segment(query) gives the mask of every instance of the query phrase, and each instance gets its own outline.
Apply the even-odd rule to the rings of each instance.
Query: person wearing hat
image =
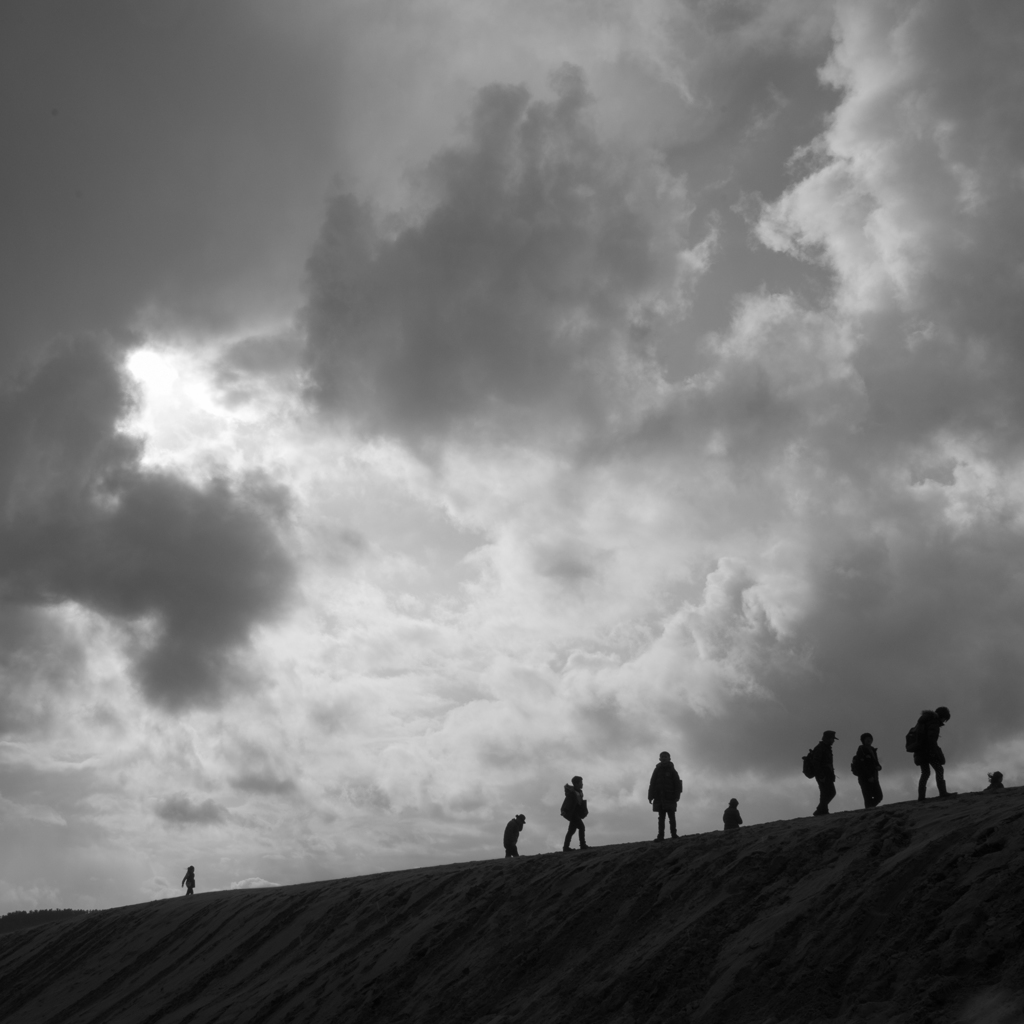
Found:
[[[526,819],[524,814],[520,813],[508,822],[504,830],[503,843],[506,858],[512,857],[517,859],[519,856],[517,846],[519,835],[522,829]]]
[[[823,734],[822,739],[813,750],[815,770],[815,779],[818,785],[820,795],[819,804],[813,813],[815,817],[829,814],[828,805],[836,794],[832,747],[837,737],[835,732],[827,729]]]
[[[982,792],[996,792],[1004,790],[1003,775],[999,770],[988,774],[989,784]]]
[[[587,816],[588,811],[587,802],[583,795],[583,779],[579,776],[574,776],[570,783],[564,786],[565,796],[561,809],[561,815],[569,821],[569,826],[563,843],[563,852],[568,852],[571,848],[569,844],[574,834],[579,831],[580,850],[588,848],[585,839],[585,827],[583,819]]]
[[[683,789],[682,781],[672,763],[670,753],[663,750],[659,756],[659,762],[655,767],[649,784],[648,799],[652,806],[652,810],[658,814],[658,833],[655,841],[663,841],[665,837],[665,819],[667,814],[669,821],[671,838],[677,838],[675,813],[678,801]]]
[[[742,819],[738,810],[738,799],[732,798],[723,814],[724,830],[732,830],[737,829],[743,824]]]

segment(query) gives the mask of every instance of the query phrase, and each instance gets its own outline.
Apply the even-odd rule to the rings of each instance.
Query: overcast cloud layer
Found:
[[[951,707],[944,740],[953,788],[978,789],[995,767],[1014,785],[1023,769],[1024,429],[1022,334],[1024,139],[1017,112],[1024,16],[1016,3],[645,2],[617,5],[434,2],[393,7],[354,3],[164,5],[158,18],[110,0],[85,18],[72,3],[10,4],[2,15],[4,136],[24,139],[0,198],[11,217],[0,250],[11,295],[0,318],[0,836],[0,910],[47,905],[101,906],[171,894],[190,862],[203,888],[269,884],[498,854],[504,820],[525,812],[524,852],[558,848],[561,784],[584,776],[595,844],[650,837],[646,784],[659,750],[670,749],[684,779],[683,830],[713,829],[732,795],[748,823],[810,812],[815,796],[798,760],[826,727],[838,731],[839,809],[860,804],[845,762],[865,729],[877,738],[887,798],[909,797],[913,771],[901,737],[923,707]]]

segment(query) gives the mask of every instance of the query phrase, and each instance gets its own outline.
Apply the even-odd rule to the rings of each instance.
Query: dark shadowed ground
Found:
[[[1024,1020],[1024,788],[1006,792],[772,823],[676,840],[422,869],[274,889],[209,893],[101,912],[0,937],[0,1020],[37,1024],[154,1024],[158,1022],[465,1022],[475,1024],[625,1022],[754,1024],[835,1021],[1007,1024]]]

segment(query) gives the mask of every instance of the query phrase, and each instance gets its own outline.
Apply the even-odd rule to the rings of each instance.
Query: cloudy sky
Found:
[[[799,759],[827,727],[838,731],[839,810],[861,804],[848,761],[863,730],[877,737],[888,799],[911,796],[914,772],[902,738],[923,707],[951,707],[944,739],[952,788],[979,790],[997,767],[1016,785],[1024,772],[1024,169],[1024,9],[1018,1],[627,0],[160,0],[10,0],[0,12],[0,509],[0,912],[43,906],[103,907],[172,895],[190,863],[202,889],[298,881],[499,855],[503,822],[525,812],[524,853],[559,848],[561,785],[584,776],[594,845],[653,837],[645,786],[660,749],[669,749],[684,779],[682,831],[715,829],[732,795],[749,823],[809,813],[817,799]]]

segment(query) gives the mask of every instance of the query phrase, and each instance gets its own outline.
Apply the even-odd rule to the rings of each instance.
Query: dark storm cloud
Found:
[[[336,197],[308,266],[308,360],[314,398],[369,428],[394,431],[414,440],[424,433],[445,433],[454,423],[486,417],[507,422],[516,411],[537,410],[599,421],[650,367],[641,305],[654,288],[673,276],[675,251],[645,211],[636,168],[622,164],[597,141],[586,116],[588,98],[581,73],[567,67],[554,77],[555,101],[532,101],[525,88],[493,85],[479,92],[466,143],[436,155],[420,179],[430,207],[420,221],[389,236],[377,228],[369,211],[349,196]]]
[[[210,798],[200,802],[192,800],[184,794],[176,794],[158,803],[155,809],[157,816],[168,823],[180,825],[197,824],[216,824],[226,821],[228,817],[227,810]]]
[[[276,533],[277,523],[286,510],[286,495],[262,480],[236,486],[217,479],[200,487],[165,473],[140,469],[136,444],[117,432],[118,419],[130,408],[130,396],[118,366],[118,352],[93,340],[57,345],[36,370],[0,396],[0,499],[4,513],[0,526],[0,600],[15,608],[43,607],[71,600],[125,622],[152,620],[156,634],[139,648],[135,666],[143,691],[151,702],[172,709],[220,701],[235,676],[230,655],[247,642],[253,626],[280,611],[293,577],[291,562]]]
[[[289,4],[289,19],[268,0],[164,0],[154,5],[126,0],[10,0],[0,6],[0,137],[5,141],[0,170],[0,274],[6,286],[0,312],[0,374],[11,357],[65,333],[120,329],[150,302],[171,311],[178,322],[219,325],[274,307],[283,288],[289,303],[304,249],[316,227],[320,200],[334,169],[335,89],[329,78],[338,57],[326,58],[326,48],[294,28],[304,22],[312,3]]]

